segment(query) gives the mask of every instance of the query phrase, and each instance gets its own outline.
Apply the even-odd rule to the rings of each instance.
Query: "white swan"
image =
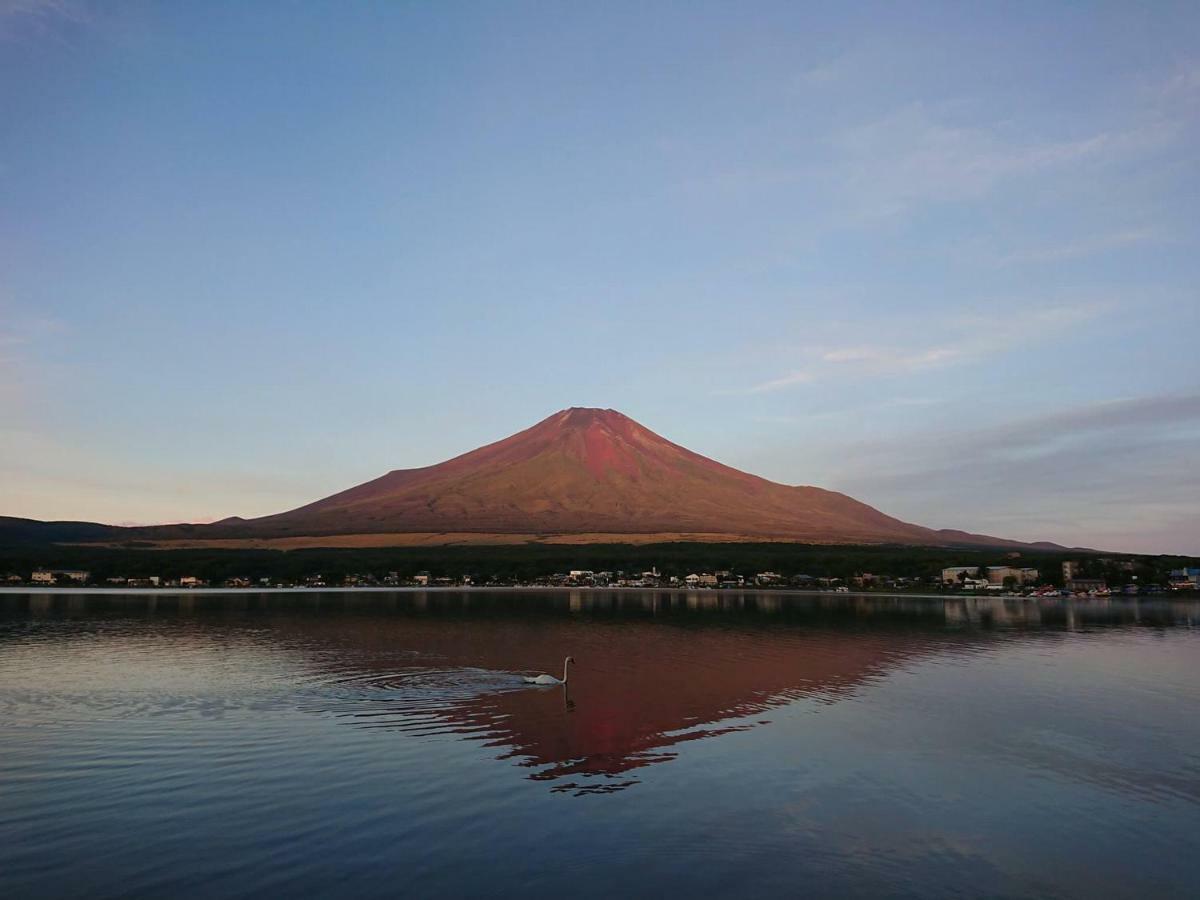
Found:
[[[542,674],[535,676],[523,676],[524,682],[529,684],[544,685],[566,685],[568,677],[568,665],[576,663],[573,657],[567,656],[564,661],[563,676],[561,680],[549,674]]]

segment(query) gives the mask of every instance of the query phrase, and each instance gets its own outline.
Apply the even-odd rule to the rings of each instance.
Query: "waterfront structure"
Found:
[[[83,570],[45,569],[33,571],[30,580],[36,584],[55,584],[60,578],[80,583],[87,583],[91,572]]]
[[[1003,566],[988,566],[986,572],[986,577],[990,585],[1003,585],[1008,578],[1014,578],[1017,585],[1023,586],[1037,582],[1040,573],[1036,568]]]
[[[967,577],[974,577],[979,574],[980,566],[961,566],[959,567],[950,567],[942,569],[942,583],[952,585],[958,583]]]
[[[1200,568],[1195,568],[1189,567],[1172,570],[1169,574],[1169,585],[1174,589],[1200,589]]]

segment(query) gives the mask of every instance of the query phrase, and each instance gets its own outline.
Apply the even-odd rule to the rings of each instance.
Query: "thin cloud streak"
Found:
[[[1004,354],[1019,346],[1026,346],[1050,327],[1061,328],[1080,324],[1114,309],[1116,304],[1104,300],[1014,312],[1006,315],[986,314],[957,314],[937,323],[926,324],[921,331],[939,330],[947,332],[944,339],[935,344],[914,350],[897,349],[894,345],[869,344],[827,349],[811,348],[804,352],[812,359],[808,366],[745,388],[724,393],[761,394],[832,379],[898,376],[969,363]],[[905,345],[906,337],[898,334],[895,343]]]
[[[836,486],[904,517],[936,525],[953,508],[956,527],[1121,550],[1200,553],[1200,483],[1194,476],[1194,460],[1200,457],[1200,393],[1117,399],[966,431],[942,431],[905,440],[862,443],[842,455]],[[990,498],[985,510],[966,501],[979,494]]]
[[[63,24],[75,26],[86,24],[92,20],[91,12],[85,4],[76,0],[0,0],[0,41],[17,38],[24,34],[42,36],[53,32],[56,27]]]
[[[927,204],[978,199],[1008,181],[1052,172],[1067,166],[1087,164],[1105,165],[1146,154],[1167,145],[1178,132],[1178,124],[1167,119],[1065,141],[1022,142],[1011,139],[992,127],[947,125],[928,104],[916,103],[896,110],[880,118],[845,131],[832,142],[840,163],[833,166],[837,177],[859,215],[867,219],[893,217]]]
[[[996,264],[1001,266],[1048,263],[1087,257],[1102,253],[1150,243],[1167,243],[1170,239],[1158,228],[1141,228],[1121,231],[1082,239],[1066,243],[1011,252],[996,259]]]

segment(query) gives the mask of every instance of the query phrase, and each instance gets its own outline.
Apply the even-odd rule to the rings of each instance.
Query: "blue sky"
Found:
[[[0,514],[123,522],[198,520],[274,513],[394,469],[429,464],[506,435],[568,405],[615,407],[694,450],[779,481],[829,486],[920,524],[1119,549],[1200,553],[1200,11],[1195,4],[1037,4],[76,3],[70,0],[0,0]]]

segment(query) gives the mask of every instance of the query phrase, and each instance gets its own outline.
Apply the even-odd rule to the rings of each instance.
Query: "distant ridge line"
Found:
[[[391,539],[402,545],[449,543],[520,542],[597,542],[601,536],[642,543],[651,536],[697,541],[752,541],[839,545],[982,547],[1056,551],[1069,549],[1050,542],[1024,542],[950,529],[933,529],[899,520],[842,493],[813,486],[781,484],[735,469],[670,441],[616,410],[571,406],[519,432],[432,466],[389,471],[377,478],[285,512],[251,519],[232,516],[210,524],[122,527],[83,522],[41,522],[0,517],[0,537],[86,543],[141,541],[174,545],[240,542],[246,545],[387,546],[376,542]]]

